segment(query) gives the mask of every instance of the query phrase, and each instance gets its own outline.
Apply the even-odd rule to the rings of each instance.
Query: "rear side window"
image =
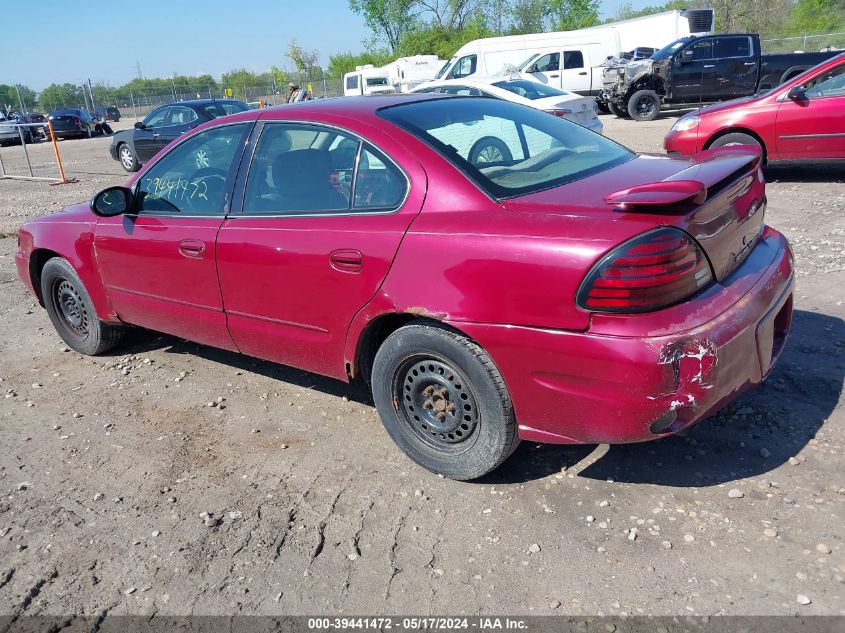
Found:
[[[747,57],[751,55],[751,42],[749,37],[721,37],[716,39],[715,44],[715,49],[714,58]]]
[[[303,124],[273,124],[266,125],[256,147],[246,184],[243,206],[244,214],[291,215],[386,210],[398,207],[405,195],[408,183],[397,167],[374,148],[355,137],[333,129]]]
[[[140,201],[140,213],[155,215],[202,215],[223,216],[226,208],[225,199],[226,185],[233,158],[241,146],[240,142],[250,124],[235,124],[211,129],[198,134],[177,146],[158,161],[139,179],[136,194]]]
[[[581,51],[564,51],[564,69],[570,69],[583,68],[584,64],[583,55]]]

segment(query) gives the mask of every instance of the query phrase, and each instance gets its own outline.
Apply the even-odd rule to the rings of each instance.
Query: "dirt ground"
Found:
[[[841,393],[845,368],[845,169],[770,168],[767,221],[790,237],[796,253],[797,285],[793,332],[780,363],[766,384],[683,436],[642,445],[563,447],[524,443],[505,466],[481,482],[459,483],[434,476],[411,463],[389,440],[364,389],[150,332],[136,332],[114,354],[92,359],[68,351],[16,277],[13,262],[16,229],[24,219],[84,199],[102,187],[123,182],[126,174],[107,154],[108,138],[60,142],[66,171],[80,182],[55,188],[42,183],[0,181],[0,254],[0,558],[0,613],[15,616],[46,614],[484,614],[845,614],[845,412]],[[672,117],[642,124],[603,116],[607,135],[641,151],[658,151]],[[48,172],[52,148],[43,143],[31,149],[36,169]],[[1,149],[7,171],[21,167],[20,148]]]

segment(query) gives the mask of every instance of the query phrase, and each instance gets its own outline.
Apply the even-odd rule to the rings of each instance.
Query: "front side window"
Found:
[[[233,158],[240,148],[242,139],[250,124],[244,123],[219,127],[202,132],[173,148],[139,179],[136,192],[139,202],[139,212],[143,214],[186,215],[225,215],[225,187]]]
[[[708,60],[713,58],[713,39],[702,40],[694,41],[690,47],[693,52],[693,61],[704,60]]]
[[[503,100],[465,98],[460,100],[422,101],[383,108],[378,113],[381,117],[414,135],[431,146],[493,197],[500,198],[511,197],[562,185],[614,167],[634,158],[635,154],[623,147],[578,125],[535,109],[522,106]]]
[[[452,72],[452,78],[460,78],[475,74],[477,63],[477,57],[475,54],[463,57],[457,61]]]
[[[291,215],[366,211],[395,208],[405,196],[406,180],[395,166],[372,147],[353,136],[333,129],[303,124],[289,124],[273,123],[266,126],[257,144],[248,175],[242,211],[247,214]]]
[[[577,69],[584,68],[584,63],[582,51],[564,51],[564,69]]]
[[[537,72],[559,71],[559,63],[560,53],[551,53],[539,57],[536,63]]]
[[[817,98],[839,96],[845,96],[845,63],[829,69],[804,85],[805,93],[808,98]]]
[[[164,107],[156,110],[151,113],[144,119],[143,123],[144,127],[151,128],[160,127],[164,126],[164,123],[169,107]]]

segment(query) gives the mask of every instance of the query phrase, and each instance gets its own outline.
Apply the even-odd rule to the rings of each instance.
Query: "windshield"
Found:
[[[385,86],[389,84],[387,78],[381,77],[375,78],[369,78],[365,81],[368,87],[377,86]]]
[[[528,99],[533,100],[548,97],[563,97],[568,96],[567,92],[560,90],[532,80],[514,80],[512,81],[501,81],[491,84],[494,86],[508,91]]]
[[[406,130],[431,146],[493,197],[498,198],[512,197],[565,184],[611,168],[634,158],[634,153],[611,141],[578,125],[535,109],[496,99],[465,97],[454,97],[392,106],[378,110],[379,116]]]
[[[650,58],[656,61],[661,61],[671,56],[676,51],[688,42],[689,42],[691,38],[683,38],[669,44],[655,52]]]
[[[248,111],[250,109],[247,104],[237,101],[223,101],[219,102],[211,102],[197,107],[209,116],[213,118],[217,118],[235,113]]]
[[[444,75],[450,66],[454,61],[456,57],[454,57],[445,63],[437,73],[433,79],[439,79],[444,76]]]
[[[538,53],[534,53],[518,65],[516,66],[517,70],[522,71],[526,67],[534,60],[540,55]]]

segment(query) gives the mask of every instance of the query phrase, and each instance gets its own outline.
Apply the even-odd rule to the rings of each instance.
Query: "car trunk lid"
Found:
[[[605,214],[608,222],[630,222],[633,231],[639,232],[661,226],[672,226],[682,229],[696,239],[708,257],[716,280],[723,280],[744,261],[754,247],[762,230],[765,200],[765,187],[761,169],[759,151],[746,147],[728,147],[702,152],[687,160],[658,156],[642,155],[620,166],[560,187],[503,201],[505,208],[515,211],[591,216]],[[563,188],[567,190],[566,199],[579,199],[581,204],[573,205],[559,202]]]
[[[564,112],[563,117],[582,126],[586,125],[593,119],[595,114],[594,105],[594,99],[583,97],[573,96],[564,97],[558,96],[550,97],[546,97],[534,100],[532,105],[547,112],[555,111],[560,112]]]

